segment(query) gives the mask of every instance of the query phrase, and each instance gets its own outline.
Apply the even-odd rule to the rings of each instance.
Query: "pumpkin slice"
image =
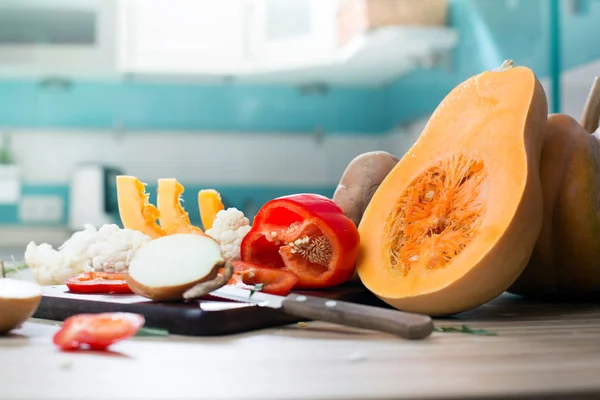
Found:
[[[221,199],[220,194],[216,190],[212,189],[207,189],[203,190],[200,190],[198,194],[198,202],[200,214],[203,226],[205,230],[211,229],[215,219],[218,212],[224,209],[224,206]]]
[[[166,233],[156,222],[159,217],[160,213],[157,208],[148,202],[149,196],[145,191],[145,185],[135,177],[122,175],[116,178],[118,198],[118,207],[120,218],[124,227],[130,229],[139,231],[154,239],[165,235]]]
[[[543,138],[543,129],[547,116],[547,100],[542,87],[532,71],[525,67],[512,67],[512,62],[506,62],[501,69],[482,73],[470,78],[451,91],[436,109],[417,141],[385,178],[369,203],[359,225],[361,243],[357,264],[358,276],[369,290],[395,308],[437,316],[462,312],[483,304],[505,291],[517,278],[527,263],[541,228],[542,218],[542,194],[538,170]]]
[[[157,206],[160,213],[159,220],[161,228],[169,235],[177,233],[186,233],[205,234],[202,230],[190,223],[189,215],[181,204],[181,197],[185,189],[175,178],[158,179],[157,200]]]

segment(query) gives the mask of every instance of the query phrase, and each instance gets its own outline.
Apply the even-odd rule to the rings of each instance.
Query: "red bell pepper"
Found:
[[[78,293],[103,293],[107,294],[116,293],[133,293],[126,281],[126,274],[122,273],[104,272],[85,272],[67,279],[65,283],[71,292]]]
[[[349,280],[353,274],[360,241],[358,229],[352,221],[346,217],[338,205],[328,198],[317,194],[296,194],[278,198],[267,202],[259,211],[254,219],[252,228],[243,239],[241,245],[241,260],[280,269],[294,273],[299,279],[294,288],[302,288],[306,289],[331,287]]]
[[[116,312],[109,313],[89,314],[78,314],[70,317],[65,320],[61,328],[53,337],[53,342],[63,350],[75,350],[84,347],[94,350],[104,350],[113,343],[120,341],[136,334],[142,328],[145,323],[145,318],[141,315],[132,313]]]
[[[253,285],[262,284],[261,292],[283,296],[289,294],[292,289],[298,281],[298,277],[293,273],[277,268],[266,267],[252,263],[238,260],[232,261],[234,268],[234,275],[228,284],[235,284],[240,281],[246,285]]]

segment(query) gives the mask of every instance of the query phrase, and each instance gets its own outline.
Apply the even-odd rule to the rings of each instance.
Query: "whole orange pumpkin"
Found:
[[[548,117],[542,151],[540,171],[544,202],[542,229],[530,260],[524,271],[508,291],[516,294],[540,296],[550,295],[566,296],[589,295],[600,291],[600,131],[597,131],[600,117],[600,79],[596,78],[588,97],[581,124],[571,117],[563,114],[553,114]]]

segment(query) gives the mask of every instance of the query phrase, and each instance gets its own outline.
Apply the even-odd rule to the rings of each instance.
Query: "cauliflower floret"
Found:
[[[91,270],[100,271],[111,271],[126,272],[130,258],[135,250],[150,241],[149,237],[139,232],[128,229],[122,229],[114,224],[103,225],[99,230],[90,225],[86,225],[83,230],[75,233],[57,249],[53,249],[51,245],[45,243],[38,245],[31,241],[26,248],[24,259],[37,283],[41,285],[59,285],[64,284],[65,280],[82,272]]]
[[[64,283],[66,279],[83,271],[85,263],[70,262],[66,261],[65,255],[60,253],[50,245],[45,243],[36,246],[35,242],[30,242],[26,248],[24,259],[37,283],[41,285],[52,285]]]
[[[83,230],[75,233],[57,249],[53,249],[51,245],[45,243],[38,245],[31,241],[27,246],[24,256],[25,262],[31,271],[34,278],[39,285],[52,285],[63,284],[68,278],[84,271],[87,260],[85,253],[88,246],[96,241],[97,230],[93,226],[86,225]]]
[[[218,212],[214,221],[211,229],[206,230],[206,234],[210,236],[219,243],[223,257],[229,260],[235,260],[240,259],[240,250],[242,240],[251,228],[248,218],[238,209],[231,207],[226,210],[222,210]]]
[[[90,264],[86,265],[86,270],[92,270],[98,272],[127,272],[131,258],[136,251],[151,240],[148,236],[138,231],[127,229],[112,229],[110,225],[104,225],[99,231],[100,239],[88,247],[86,254]]]

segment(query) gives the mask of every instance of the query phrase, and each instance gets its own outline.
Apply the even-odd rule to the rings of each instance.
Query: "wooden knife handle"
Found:
[[[374,330],[393,334],[408,339],[422,339],[427,337],[433,332],[433,321],[429,316],[370,306],[319,297],[293,294],[286,297],[282,303],[282,309],[287,313],[297,317],[334,323],[342,325]]]

